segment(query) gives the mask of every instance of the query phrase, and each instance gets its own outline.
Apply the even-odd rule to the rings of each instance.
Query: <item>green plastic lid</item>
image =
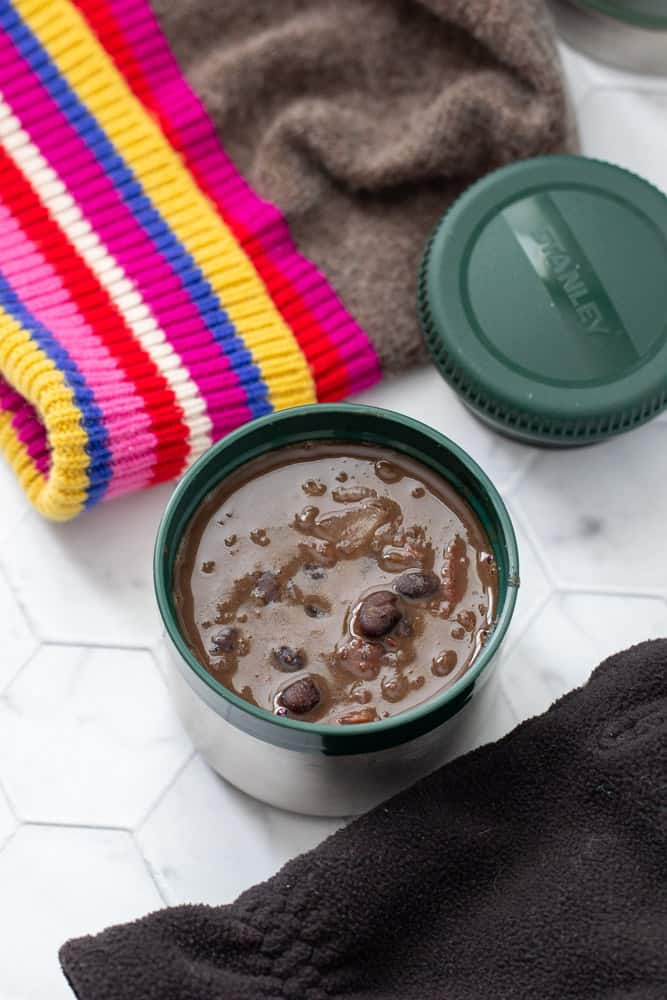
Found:
[[[667,405],[667,197],[645,181],[621,168],[584,158],[564,156],[527,160],[498,170],[467,190],[440,222],[426,248],[419,279],[418,300],[420,319],[427,344],[443,375],[476,414],[497,429],[525,441],[555,445],[587,444],[645,423]]]
[[[590,9],[633,25],[638,27],[662,29],[667,30],[667,6],[664,0],[574,0],[579,6]]]

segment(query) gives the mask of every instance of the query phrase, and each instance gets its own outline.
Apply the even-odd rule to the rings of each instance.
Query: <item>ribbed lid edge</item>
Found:
[[[491,173],[472,184],[450,207],[435,226],[426,244],[418,273],[417,290],[417,309],[420,326],[428,350],[444,379],[459,395],[466,404],[481,417],[512,436],[531,439],[536,443],[581,445],[590,444],[635,428],[649,421],[667,407],[667,375],[662,390],[639,405],[618,408],[616,412],[595,418],[552,418],[545,416],[535,416],[513,407],[509,407],[504,400],[470,376],[446,348],[438,331],[430,306],[428,292],[428,275],[433,246],[440,231],[447,223],[452,211],[462,198],[470,199],[478,188],[487,183]],[[662,194],[653,184],[631,171],[599,159],[592,161],[633,176]]]

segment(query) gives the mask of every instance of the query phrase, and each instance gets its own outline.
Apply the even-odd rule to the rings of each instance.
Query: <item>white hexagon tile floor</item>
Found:
[[[141,651],[44,645],[17,676],[0,700],[0,778],[19,815],[28,821],[135,828],[157,798],[191,754],[191,747],[172,711],[164,681],[150,653]]]
[[[3,635],[0,680],[0,1000],[55,1000],[72,996],[57,966],[57,948],[65,938],[138,916],[165,903],[227,901],[333,831],[342,821],[299,818],[262,805],[220,782],[193,752],[172,711],[160,667],[163,653],[151,585],[151,546],[156,525],[170,490],[166,487],[105,506],[69,525],[49,526],[29,510],[8,470],[0,464],[0,620]],[[383,384],[362,399],[405,411],[436,426],[471,452],[505,494],[517,527],[522,559],[522,587],[517,612],[501,664],[493,733],[502,733],[581,682],[601,658],[640,639],[667,634],[667,541],[663,530],[667,498],[667,417],[604,446],[580,451],[544,452],[514,444],[488,431],[468,414],[433,369],[426,369]],[[584,153],[628,166],[667,191],[667,81],[613,71],[564,49],[564,62],[578,116]]]

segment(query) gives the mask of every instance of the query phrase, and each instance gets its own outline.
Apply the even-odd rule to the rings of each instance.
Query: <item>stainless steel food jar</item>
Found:
[[[302,407],[275,413],[244,426],[213,446],[191,467],[177,487],[165,511],[157,535],[154,558],[155,591],[169,646],[170,684],[179,713],[193,741],[210,765],[222,776],[251,795],[281,808],[308,814],[342,816],[362,812],[431,771],[453,755],[496,735],[493,729],[493,684],[488,684],[514,610],[519,582],[518,552],[513,528],[503,501],[486,475],[463,450],[433,429],[391,411],[362,406],[335,404]],[[428,465],[454,486],[478,515],[489,537],[498,567],[499,593],[496,622],[479,656],[468,671],[447,690],[411,710],[383,720],[351,727],[309,723],[277,716],[249,704],[219,683],[197,660],[180,633],[172,595],[174,561],[186,526],[206,495],[240,465],[268,451],[305,440],[358,441],[390,447]]]
[[[551,8],[554,14],[559,32],[568,43],[599,60],[624,69],[647,74],[667,74],[667,3],[663,0],[551,0]]]

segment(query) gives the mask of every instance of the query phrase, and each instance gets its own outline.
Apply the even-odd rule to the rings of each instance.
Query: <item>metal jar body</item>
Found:
[[[404,789],[450,760],[482,743],[503,735],[495,729],[494,709],[498,677],[496,656],[482,684],[455,715],[432,730],[405,743],[385,749],[356,754],[328,755],[317,751],[305,752],[278,746],[251,735],[229,722],[196,693],[183,674],[181,657],[170,642],[168,661],[168,684],[179,716],[193,744],[212,768],[225,780],[255,798],[277,807],[301,814],[337,817],[352,816],[362,813]]]
[[[592,2],[588,0],[552,0],[551,6],[559,32],[569,44],[599,60],[619,68],[641,73],[667,75],[667,8],[652,18],[648,15],[635,14],[630,6],[626,12],[622,0]],[[655,4],[656,13],[659,7]]]
[[[160,523],[154,554],[155,591],[170,651],[170,684],[177,709],[192,739],[212,767],[233,784],[257,798],[283,808],[309,814],[338,816],[359,813],[408,785],[457,754],[497,735],[493,726],[493,667],[513,613],[519,583],[517,546],[509,515],[493,484],[463,450],[431,428],[390,411],[365,406],[320,404],[274,413],[241,428],[213,446],[188,471],[175,490]],[[379,721],[352,726],[305,722],[275,715],[245,701],[225,687],[199,663],[181,634],[173,600],[173,567],[180,542],[190,520],[205,497],[235,469],[259,455],[293,443],[319,440],[364,442],[392,448],[434,469],[469,503],[487,532],[498,570],[498,606],[493,629],[471,667],[447,689],[407,711]]]

